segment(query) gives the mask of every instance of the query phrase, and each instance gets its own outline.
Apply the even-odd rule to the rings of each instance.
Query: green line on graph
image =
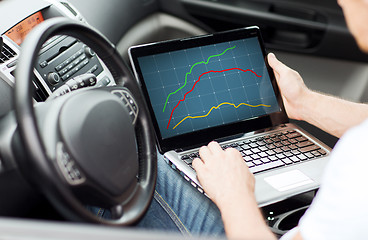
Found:
[[[176,93],[186,86],[187,82],[187,76],[191,74],[193,69],[196,65],[203,64],[208,64],[210,59],[214,57],[217,57],[223,55],[229,50],[233,49],[237,46],[233,46],[233,47],[228,48],[223,51],[222,53],[210,56],[208,58],[206,62],[204,61],[198,62],[193,65],[192,66],[189,72],[186,73],[185,77],[185,81],[184,85],[180,87],[180,88],[173,92],[172,92],[167,96],[163,110],[163,112],[164,112],[170,96]]]

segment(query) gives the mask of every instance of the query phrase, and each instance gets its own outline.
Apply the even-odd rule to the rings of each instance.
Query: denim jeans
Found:
[[[145,216],[137,223],[136,227],[155,230],[180,232],[185,235],[199,235],[224,236],[225,234],[220,212],[214,203],[201,193],[191,186],[189,182],[185,181],[183,177],[166,163],[162,155],[158,154],[158,171],[157,182],[153,200]],[[105,218],[109,218],[109,212],[99,208],[89,208],[98,215]]]

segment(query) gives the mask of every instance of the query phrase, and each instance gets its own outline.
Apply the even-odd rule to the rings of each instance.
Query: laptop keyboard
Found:
[[[252,173],[257,173],[271,169],[284,166],[289,165],[323,156],[327,154],[325,150],[324,150],[297,131],[294,130],[284,131],[250,139],[242,140],[238,142],[227,145],[222,145],[223,150],[231,147],[236,149],[241,153],[244,160]],[[184,155],[180,158],[191,166],[193,159],[199,157],[199,152]]]

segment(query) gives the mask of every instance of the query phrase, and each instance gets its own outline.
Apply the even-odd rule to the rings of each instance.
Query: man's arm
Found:
[[[335,136],[340,137],[350,128],[359,124],[364,120],[368,118],[368,105],[352,102],[315,92],[306,87],[300,75],[295,71],[291,69],[278,60],[273,53],[268,55],[268,62],[273,69],[281,92],[287,113],[289,117],[298,120],[304,120],[316,126]]]
[[[198,179],[206,192],[211,199],[218,207],[221,213],[226,233],[229,238],[240,239],[244,238],[255,239],[275,239],[275,237],[267,226],[258,207],[254,194],[254,186],[255,182],[254,177],[250,172],[239,152],[231,148],[224,150],[215,142],[212,142],[207,146],[200,148],[200,155],[201,159],[198,158],[193,161],[193,166],[197,173]],[[354,103],[333,97],[314,92],[307,88],[299,74],[276,59],[273,54],[269,54],[268,60],[275,73],[285,105],[289,117],[299,120],[304,120],[321,128],[334,135],[339,137],[350,128],[361,123],[364,119],[368,118],[368,106],[363,104]],[[294,240],[303,239],[298,229],[294,236],[288,236]]]

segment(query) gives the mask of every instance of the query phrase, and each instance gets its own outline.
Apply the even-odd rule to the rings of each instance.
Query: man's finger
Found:
[[[232,156],[233,157],[241,157],[241,155],[239,151],[233,148],[228,148],[224,151],[226,152]]]
[[[213,154],[217,154],[222,152],[223,150],[219,144],[217,142],[213,141],[209,143],[208,146],[208,147]]]
[[[210,149],[206,146],[202,146],[199,150],[199,153],[201,158],[204,163],[206,163],[204,162],[208,159],[211,159],[212,158],[211,156],[212,154]]]
[[[199,170],[199,172],[203,169],[204,165],[203,167],[204,164],[202,160],[198,158],[195,158],[192,162],[192,166],[194,169],[194,170],[198,172]]]
[[[283,75],[283,73],[288,73],[286,72],[292,70],[276,58],[275,54],[271,53],[269,53],[268,56],[268,60],[269,64],[278,75]]]

